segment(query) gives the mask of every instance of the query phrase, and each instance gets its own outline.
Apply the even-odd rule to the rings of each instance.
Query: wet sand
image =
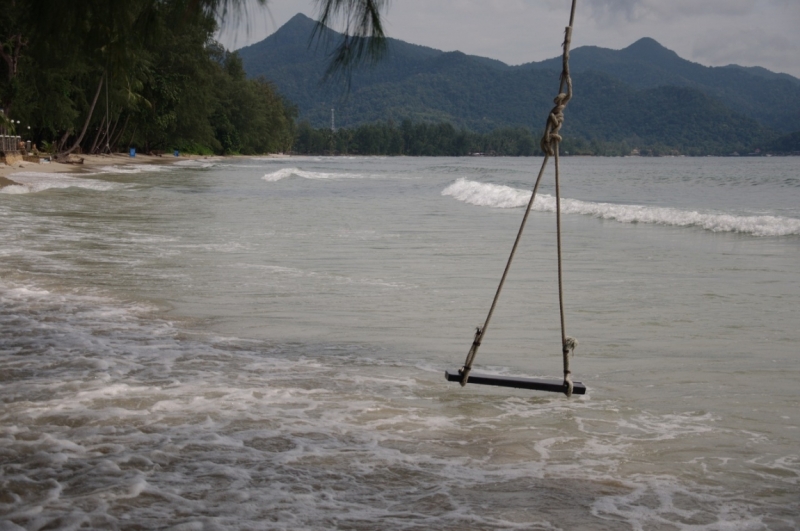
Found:
[[[133,158],[124,152],[110,155],[80,155],[76,157],[85,159],[83,164],[73,164],[53,162],[42,164],[31,162],[19,162],[9,165],[0,162],[0,188],[11,185],[18,184],[13,179],[13,174],[21,172],[54,173],[92,173],[96,167],[112,165],[143,164],[156,164],[161,165],[174,163],[182,160],[211,158],[218,159],[218,156],[184,155],[177,157],[171,155],[157,156],[138,154]],[[274,155],[260,155],[260,157],[285,157],[286,155],[272,154]],[[239,158],[243,156],[232,156]]]
[[[53,162],[43,164],[22,161],[9,165],[0,163],[0,187],[16,184],[13,179],[13,174],[21,172],[54,173],[87,173],[97,166],[135,164],[167,164],[182,160],[204,157],[192,155],[178,157],[170,156],[151,156],[137,154],[135,158],[122,153],[109,155],[79,155],[78,157],[84,159],[84,164],[72,164]]]

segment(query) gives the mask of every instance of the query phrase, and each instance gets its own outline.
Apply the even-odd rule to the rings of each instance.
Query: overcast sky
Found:
[[[759,66],[800,77],[800,0],[578,0],[573,46],[594,45],[615,49],[623,48],[643,37],[652,37],[684,58],[709,66],[719,66],[733,63],[746,66]],[[384,15],[386,31],[390,37],[447,51],[459,50],[466,53],[498,59],[512,65],[559,56],[563,29],[568,23],[570,0],[392,0]],[[247,23],[241,23],[235,28],[231,23],[220,35],[220,41],[229,48],[237,48],[263,40],[300,11],[315,19],[316,5],[312,0],[269,0],[269,9],[250,8]]]

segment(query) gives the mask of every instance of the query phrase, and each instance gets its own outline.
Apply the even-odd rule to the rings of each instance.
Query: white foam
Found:
[[[563,198],[561,202],[561,213],[589,215],[602,219],[613,220],[624,223],[645,223],[684,227],[697,227],[716,232],[733,232],[749,234],[757,236],[777,236],[800,235],[800,219],[766,215],[752,216],[745,216],[711,212],[707,213],[672,208],[592,202]],[[472,205],[499,208],[517,208],[527,205],[531,192],[502,185],[482,183],[460,178],[442,191],[442,195],[449,196]],[[555,197],[547,194],[538,194],[534,202],[532,210],[544,212],[555,212]]]
[[[7,186],[0,189],[0,193],[9,194],[23,194],[39,192],[50,189],[60,189],[73,187],[99,191],[103,191],[112,190],[120,185],[98,180],[73,177],[65,174],[53,173],[21,172],[13,175],[12,179],[19,184]]]
[[[269,182],[275,182],[293,176],[301,177],[306,179],[319,180],[331,179],[364,178],[365,176],[360,174],[342,173],[315,172],[302,170],[293,166],[292,168],[283,168],[271,173],[264,175],[262,179]]]
[[[218,164],[223,159],[220,157],[212,157],[210,158],[181,160],[173,163],[174,166],[189,167],[209,168]]]
[[[508,186],[482,183],[460,178],[442,191],[442,195],[451,196],[458,200],[477,206],[487,206],[497,208],[514,208],[525,206],[530,198],[531,192],[512,188]]]
[[[749,525],[771,509],[772,499],[752,501],[714,481],[734,466],[709,462],[709,485],[686,479],[687,464],[666,464],[685,475],[627,472],[638,463],[629,456],[646,451],[654,440],[679,444],[718,433],[710,414],[618,414],[615,403],[524,398],[499,394],[460,394],[456,404],[440,379],[396,359],[380,361],[343,349],[341,355],[315,354],[301,345],[268,347],[264,344],[189,339],[167,323],[110,299],[49,291],[35,285],[12,285],[0,280],[0,324],[3,334],[1,366],[15,375],[0,388],[5,407],[0,442],[5,458],[15,465],[8,472],[4,516],[28,528],[63,527],[67,517],[96,523],[128,519],[152,528],[167,520],[193,529],[195,514],[214,521],[219,529],[237,529],[263,521],[289,521],[291,528],[369,527],[365,522],[382,521],[385,528],[402,529],[411,520],[431,529],[447,527],[501,529],[548,528],[550,497],[537,501],[536,492],[546,487],[556,499],[579,494],[589,527],[611,516],[634,530],[668,525],[677,529],[734,529],[739,521]],[[765,485],[794,485],[781,479],[797,469],[794,456],[775,456],[764,464],[778,479],[765,478]],[[712,524],[693,528],[697,517]]]
[[[100,167],[99,170],[104,173],[121,174],[135,174],[151,172],[161,172],[169,170],[169,166],[153,164],[132,164],[128,165],[113,165]]]

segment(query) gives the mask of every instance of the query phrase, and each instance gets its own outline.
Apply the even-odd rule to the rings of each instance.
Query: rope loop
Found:
[[[569,397],[571,397],[573,390],[573,384],[571,376],[570,363],[570,358],[572,357],[574,350],[578,345],[578,341],[570,336],[566,336],[563,342],[562,349],[564,361],[564,378],[565,394]]]
[[[579,344],[577,340],[573,337],[567,336],[564,342],[564,352],[572,354],[574,350]]]
[[[483,333],[482,327],[478,326],[477,325],[474,339],[473,344],[474,347],[478,347],[481,345],[481,341],[482,331]]]
[[[464,364],[459,371],[461,377],[460,384],[463,388],[468,381],[474,359],[481,344],[482,337],[488,323],[489,317],[483,327],[477,325],[472,346],[468,354]],[[491,310],[489,316],[491,316]]]
[[[545,131],[540,143],[540,147],[545,154],[550,156],[554,156],[557,148],[557,144],[563,140],[559,133],[564,121],[564,110],[568,102],[571,98],[571,94],[561,93],[554,99],[555,105],[549,114],[547,119]]]

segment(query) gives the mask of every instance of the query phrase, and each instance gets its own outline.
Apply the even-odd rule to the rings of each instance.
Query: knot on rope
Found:
[[[540,147],[545,154],[551,156],[555,156],[556,144],[563,140],[559,133],[564,121],[564,116],[563,112],[571,96],[565,93],[559,93],[554,100],[555,105],[549,114],[547,119],[545,131],[540,143]]]
[[[574,386],[571,377],[571,373],[567,372],[569,373],[565,373],[564,380],[564,384],[565,388],[564,392],[567,397],[571,397],[573,393]]]
[[[470,372],[471,372],[471,367],[467,367],[466,365],[461,367],[458,371],[461,377],[459,381],[461,387],[464,387],[468,381]]]
[[[559,93],[554,100],[555,105],[548,116],[545,131],[540,143],[540,147],[547,156],[556,156],[557,144],[563,140],[559,133],[564,121],[564,116],[563,112],[567,104],[572,97],[572,81],[570,76],[569,63],[569,59],[573,21],[571,16],[570,25],[565,30],[565,37],[563,45],[562,66]],[[574,14],[574,3],[573,5],[573,16]]]
[[[564,341],[563,350],[565,354],[572,354],[574,350],[579,344],[576,338],[567,336]]]
[[[479,325],[478,327],[477,325],[474,339],[473,344],[474,347],[479,347],[481,344],[482,329]]]
[[[578,346],[578,342],[576,339],[569,336],[565,336],[563,343],[564,378],[565,393],[568,398],[573,394],[573,384],[571,376],[570,363],[570,358],[574,350]]]
[[[469,352],[464,365],[459,370],[459,374],[461,375],[460,384],[463,388],[468,381],[472,366],[473,361],[478,349],[480,346],[483,333],[486,327],[486,324],[482,327],[477,325],[472,346]]]

